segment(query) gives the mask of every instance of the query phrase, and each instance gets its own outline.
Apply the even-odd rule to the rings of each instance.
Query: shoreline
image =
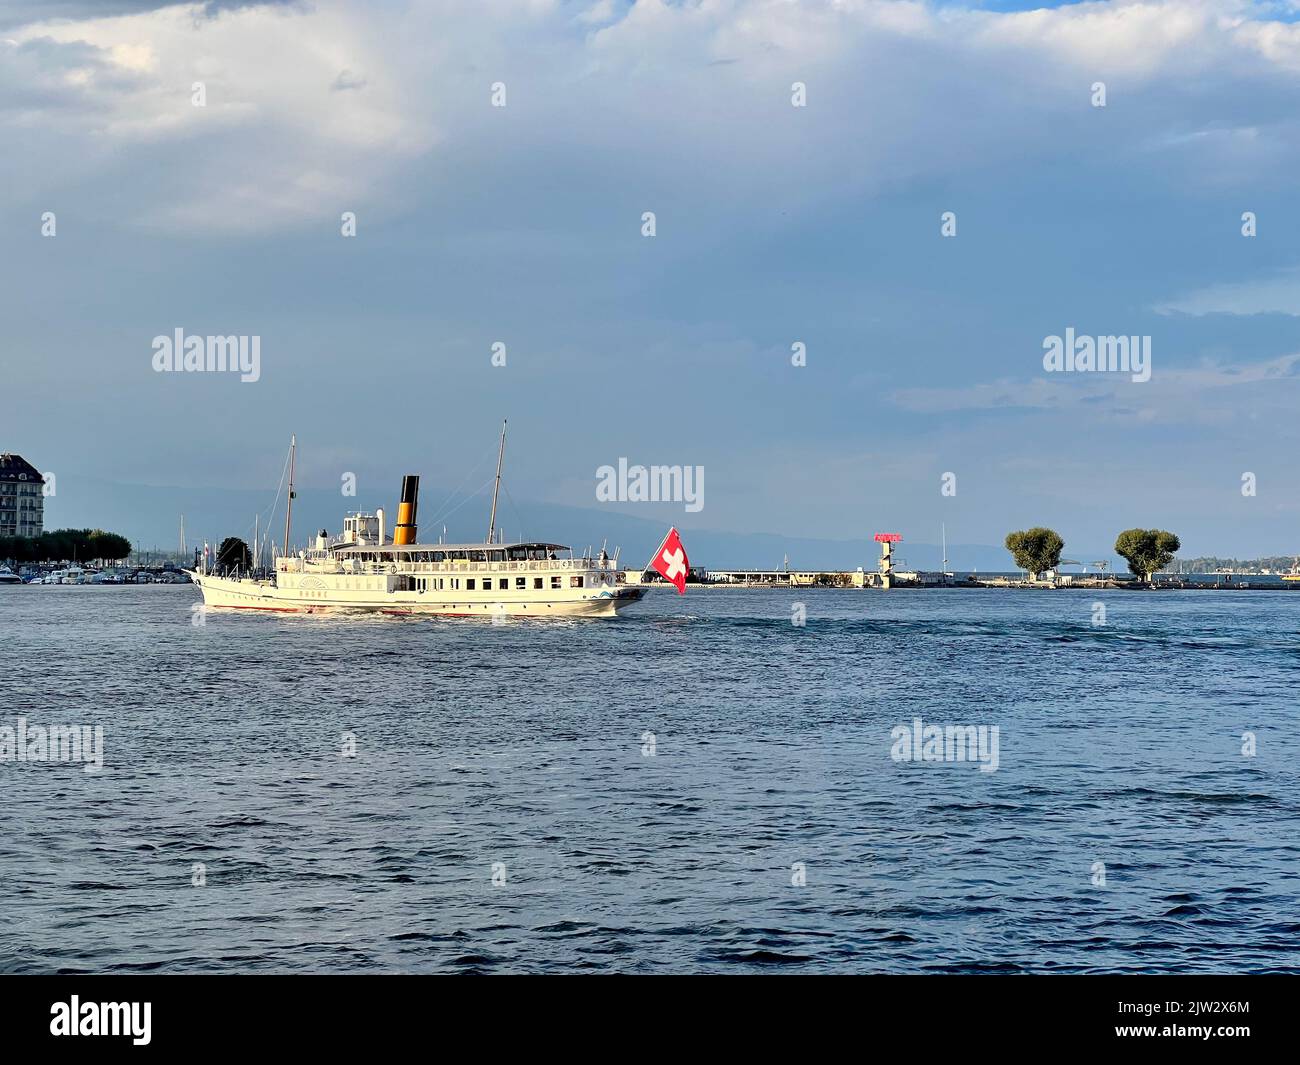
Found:
[[[1184,582],[1174,583],[1158,583],[1153,586],[1127,582],[1050,584],[1008,581],[995,582],[897,583],[888,589],[877,585],[845,586],[826,584],[795,584],[791,582],[713,582],[687,583],[687,589],[732,590],[791,589],[801,591],[889,592],[894,591],[951,590],[981,591],[1014,590],[1053,592],[1087,591],[1154,592],[1179,591],[1257,591],[1289,592],[1300,591],[1300,582],[1274,583],[1239,582],[1219,583]],[[647,582],[647,587],[671,587],[665,582]]]

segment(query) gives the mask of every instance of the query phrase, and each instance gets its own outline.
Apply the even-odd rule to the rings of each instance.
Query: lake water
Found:
[[[1125,592],[758,590],[659,591],[617,621],[511,622],[213,614],[193,626],[191,586],[0,588],[0,726],[102,725],[103,770],[60,762],[0,761],[0,970],[7,972],[256,971],[721,972],[1300,971],[1300,596],[1265,592]],[[970,761],[895,761],[891,729],[924,725],[998,727],[996,772]]]

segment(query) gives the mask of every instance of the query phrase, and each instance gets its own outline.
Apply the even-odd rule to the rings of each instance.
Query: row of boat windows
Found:
[[[511,578],[497,578],[495,586],[491,577],[480,578],[440,577],[421,578],[404,575],[398,578],[396,591],[417,591],[422,593],[430,590],[503,591],[511,590]],[[561,590],[564,586],[564,577],[559,575],[548,577],[513,577],[513,590],[522,591],[531,590]],[[363,579],[344,579],[339,586],[343,589],[383,588],[383,582]],[[583,588],[585,584],[585,575],[569,575],[568,588]],[[312,593],[304,591],[303,596],[311,597]],[[318,593],[316,597],[323,597],[324,593]]]
[[[374,563],[389,563],[396,562],[421,563],[457,561],[491,562],[514,561],[543,561],[556,559],[556,554],[541,548],[516,548],[507,550],[456,551],[450,552],[437,550],[392,552],[388,551],[349,551],[343,557]]]
[[[464,590],[506,591],[511,589],[511,578],[497,578],[494,589],[493,578],[479,578],[439,577],[422,578],[404,577],[398,590],[414,590],[422,593],[431,590],[462,590],[462,581]],[[533,590],[545,590],[548,578],[538,577],[515,577],[513,586],[516,591],[529,590],[529,580]],[[568,579],[568,588],[584,588],[585,579],[583,575],[571,575]],[[564,587],[562,575],[549,576],[549,589],[558,590]]]

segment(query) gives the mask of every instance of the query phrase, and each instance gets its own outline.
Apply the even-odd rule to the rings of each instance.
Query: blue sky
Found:
[[[75,483],[87,479],[274,491],[289,432],[300,435],[303,490],[337,498],[341,473],[356,472],[363,497],[394,498],[403,472],[422,472],[430,495],[456,488],[510,417],[509,486],[516,502],[591,508],[591,539],[601,536],[594,470],[619,460],[705,467],[706,505],[610,504],[616,510],[693,529],[852,541],[886,528],[917,539],[999,544],[1007,530],[1048,523],[1065,536],[1068,554],[1103,551],[1121,528],[1158,525],[1181,533],[1187,554],[1300,553],[1296,355],[1300,354],[1299,33],[1290,3],[1081,3],[1031,11],[1021,4],[699,2],[695,4],[488,3],[478,5],[393,3],[194,7],[59,3],[60,20],[34,23],[49,6],[14,5],[0,29],[3,357],[8,398],[0,445]],[[175,330],[261,336],[262,380],[152,372],[151,339]],[[1043,339],[1069,327],[1081,334],[1152,336],[1153,378],[1043,372]],[[53,524],[97,523],[70,488],[49,504]],[[357,213],[358,236],[340,237],[341,212]],[[791,107],[792,82],[807,84],[807,107]],[[942,212],[956,212],[957,236],[940,236]],[[57,214],[57,237],[40,235],[44,211]],[[793,342],[807,344],[807,366],[789,364]],[[641,236],[642,212],[656,212],[656,236]],[[507,344],[507,366],[491,366],[493,342]],[[507,106],[491,107],[492,83],[506,84]],[[1258,236],[1241,235],[1244,211],[1256,213]],[[206,83],[207,106],[191,105],[196,80]],[[1096,81],[1106,83],[1106,107],[1091,105]],[[943,474],[956,474],[956,495],[941,495]]]

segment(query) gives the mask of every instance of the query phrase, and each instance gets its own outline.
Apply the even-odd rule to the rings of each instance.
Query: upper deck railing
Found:
[[[589,558],[557,559],[540,559],[494,562],[479,562],[464,560],[451,560],[439,562],[392,561],[363,561],[351,558],[341,559],[327,552],[307,552],[305,557],[281,557],[276,560],[277,572],[294,573],[306,572],[352,574],[437,573],[441,574],[490,573],[530,573],[543,574],[557,572],[615,570],[614,559],[605,563]]]

